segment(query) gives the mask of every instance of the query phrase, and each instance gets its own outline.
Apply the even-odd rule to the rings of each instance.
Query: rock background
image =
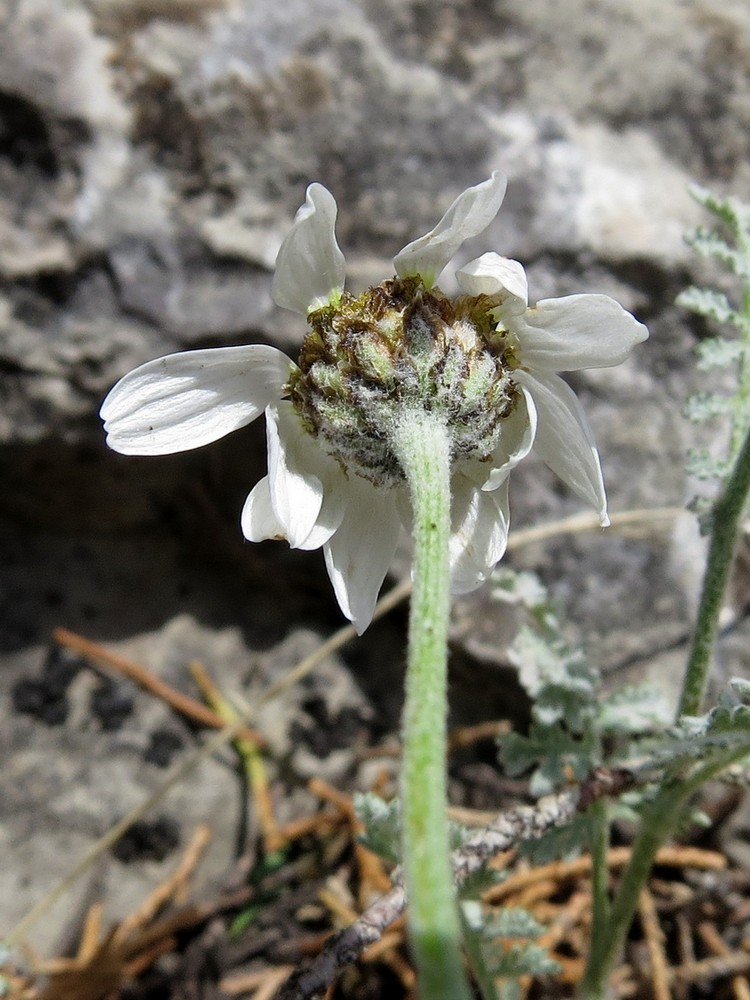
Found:
[[[686,192],[691,180],[747,199],[750,194],[750,12],[744,0],[567,0],[305,0],[4,0],[0,13],[0,733],[0,929],[9,929],[112,823],[164,780],[165,766],[184,755],[197,736],[161,705],[124,684],[110,685],[51,650],[51,629],[61,624],[126,654],[182,689],[191,687],[185,665],[200,658],[226,688],[253,698],[341,623],[319,556],[242,543],[237,525],[242,499],[265,468],[260,422],[201,452],[146,461],[106,453],[96,411],[108,387],[136,364],[177,349],[267,341],[292,352],[302,333],[301,320],[274,307],[269,294],[274,255],[310,180],[320,180],[335,193],[352,288],[382,279],[400,246],[430,228],[457,193],[499,167],[509,176],[508,195],[497,219],[462,258],[494,248],[527,264],[532,298],[584,290],[610,293],[650,326],[652,337],[624,367],[574,376],[599,441],[613,510],[684,503],[693,489],[684,476],[684,452],[697,433],[681,417],[682,402],[698,383],[691,352],[706,328],[672,304],[700,269],[681,239],[703,217]],[[703,549],[689,516],[669,531],[568,537],[519,551],[513,564],[537,568],[553,589],[572,626],[617,681],[648,673],[675,692]],[[313,771],[352,785],[364,780],[350,751],[397,729],[404,615],[395,612],[260,720],[274,745],[280,814],[294,815],[303,779]],[[103,895],[113,916],[124,912],[174,863],[173,850],[201,819],[212,819],[216,835],[204,877],[219,879],[232,862],[240,825],[240,787],[228,756],[209,762],[159,806],[138,843],[97,865],[31,933],[41,951],[57,950],[86,901]],[[456,606],[453,721],[478,721],[519,711],[503,659],[500,616],[482,591]],[[515,526],[553,519],[580,509],[544,468],[530,460],[513,480]],[[743,581],[738,578],[738,630],[721,663],[728,673],[748,670],[742,634]]]

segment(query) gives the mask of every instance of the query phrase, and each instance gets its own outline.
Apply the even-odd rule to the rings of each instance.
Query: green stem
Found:
[[[447,641],[449,607],[450,443],[445,420],[438,414],[411,410],[403,412],[391,434],[391,443],[410,488],[413,515],[414,557],[403,731],[402,793],[403,811],[403,860],[409,907],[410,940],[419,977],[421,1000],[469,1000],[470,993],[463,967],[460,945],[460,927],[451,873],[446,781]]]
[[[649,875],[656,852],[670,834],[679,805],[683,803],[682,787],[677,785],[661,791],[650,812],[643,816],[639,835],[634,844],[630,860],[622,876],[620,886],[611,907],[607,926],[602,933],[592,935],[591,950],[579,990],[579,1000],[606,1000],[608,980],[625,943],[625,938],[632,921],[640,892]]]
[[[619,888],[610,909],[605,933],[592,936],[591,950],[578,993],[579,1000],[605,1000],[609,978],[620,955],[637,906],[640,893],[649,876],[657,851],[674,831],[689,799],[702,785],[731,764],[747,757],[747,745],[727,750],[699,769],[688,779],[666,785],[658,793],[650,808],[644,813],[628,864],[622,874]]]
[[[605,997],[608,978],[621,951],[637,905],[639,895],[648,878],[656,852],[672,833],[689,798],[704,782],[746,752],[734,750],[699,769],[689,780],[666,786],[659,793],[643,818],[630,860],[623,873],[618,891],[609,911],[603,931],[595,919],[590,955],[580,989],[581,1000],[601,1000]],[[750,488],[750,432],[748,432],[732,472],[714,508],[712,531],[700,605],[677,717],[700,714],[711,661],[711,655],[740,521]],[[598,892],[595,885],[595,912]]]
[[[743,294],[741,311],[736,325],[746,349],[741,352],[738,363],[738,389],[733,409],[730,446],[730,454],[732,458],[737,455],[748,423],[748,404],[750,400],[750,365],[748,361],[748,347],[750,347],[750,286],[745,288]],[[746,258],[750,260],[750,246],[745,239],[741,241],[742,250]]]
[[[606,799],[602,798],[593,803],[590,808],[593,830],[591,847],[592,859],[592,895],[593,899],[592,914],[591,950],[596,951],[603,946],[603,939],[607,936],[609,923],[609,867],[608,863],[609,837],[609,811]]]
[[[750,432],[748,432],[730,476],[713,509],[710,544],[702,591],[690,655],[683,684],[677,717],[700,714],[711,662],[711,655],[718,627],[718,622],[742,515],[750,488]]]
[[[712,510],[711,534],[700,602],[677,717],[700,714],[707,684],[713,648],[742,515],[750,492],[750,430],[747,426],[747,407],[750,396],[750,368],[745,350],[740,359],[738,396],[731,427],[730,460],[734,462],[731,472]],[[644,811],[629,863],[623,872],[618,890],[610,907],[605,930],[599,932],[596,919],[597,895],[596,874],[594,889],[594,926],[591,950],[579,991],[580,1000],[605,1000],[610,975],[623,947],[643,887],[647,882],[657,850],[674,831],[691,796],[706,782],[732,763],[747,756],[747,747],[734,747],[716,753],[688,776],[675,779],[660,788],[648,809]],[[737,325],[746,347],[750,341],[750,284],[745,280],[741,313]],[[750,247],[745,228],[735,215],[731,226],[745,261],[750,257]]]

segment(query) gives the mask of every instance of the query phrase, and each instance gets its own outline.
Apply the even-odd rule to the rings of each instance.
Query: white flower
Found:
[[[294,382],[307,376],[276,348],[255,345],[178,353],[147,363],[124,377],[110,392],[101,408],[110,447],[125,454],[156,455],[192,449],[215,440],[266,413],[269,472],[249,494],[241,515],[242,532],[251,542],[277,537],[302,550],[321,548],[340,608],[361,633],[369,624],[382,582],[394,555],[402,521],[408,524],[410,515],[404,489],[340,458],[343,453],[310,429],[311,421],[289,397]],[[463,292],[484,302],[491,338],[479,350],[482,378],[496,362],[502,371],[505,399],[513,402],[493,424],[491,453],[456,458],[452,481],[451,567],[453,592],[467,592],[483,582],[504,553],[508,531],[508,475],[533,446],[551,468],[606,521],[606,502],[598,455],[577,398],[556,372],[619,364],[648,331],[614,301],[602,295],[581,295],[543,301],[528,309],[525,274],[520,264],[489,253],[466,265],[457,276]],[[335,239],[336,204],[331,194],[319,184],[312,184],[278,255],[271,294],[279,305],[312,317],[344,302],[345,261]],[[407,246],[393,259],[399,287],[421,289],[418,296],[448,302],[434,283],[464,241],[481,233],[495,216],[505,193],[505,179],[497,172],[486,181],[461,193],[432,231]],[[455,324],[450,343],[476,347],[477,336],[463,319]],[[363,341],[363,364],[391,364]]]

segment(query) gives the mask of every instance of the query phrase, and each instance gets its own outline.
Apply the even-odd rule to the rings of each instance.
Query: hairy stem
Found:
[[[402,795],[403,807],[403,862],[409,909],[410,940],[418,972],[421,1000],[469,1000],[470,994],[461,959],[460,927],[452,879],[446,800],[447,639],[449,607],[450,445],[446,423],[439,414],[407,410],[401,415],[390,437],[410,490],[413,515],[414,558],[403,730]]]
[[[677,716],[700,714],[711,663],[711,656],[718,627],[718,622],[742,515],[750,488],[750,431],[748,431],[731,474],[713,509],[709,551],[696,623]]]
[[[591,811],[593,830],[591,847],[592,861],[592,890],[593,902],[592,911],[591,950],[596,951],[601,945],[602,938],[606,938],[609,918],[609,880],[608,853],[610,844],[609,829],[609,812],[606,799],[602,798],[592,804]]]
[[[709,551],[696,623],[677,716],[700,714],[711,664],[711,656],[718,628],[718,622],[731,566],[742,514],[746,506],[750,482],[750,429],[748,425],[748,402],[750,398],[750,367],[746,350],[750,344],[750,282],[745,278],[737,326],[745,347],[740,357],[738,377],[738,393],[732,421],[730,455],[734,460],[734,466],[713,508]],[[746,228],[736,217],[733,231],[745,260],[750,259],[750,244]]]

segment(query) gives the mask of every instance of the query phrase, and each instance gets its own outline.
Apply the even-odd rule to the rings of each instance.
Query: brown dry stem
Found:
[[[102,665],[128,678],[138,685],[193,721],[209,728],[223,729],[225,724],[218,714],[203,704],[167,684],[140,665],[123,657],[88,639],[64,628],[56,628],[53,632],[53,639],[59,645],[75,651],[94,664]],[[259,746],[266,746],[265,738],[256,730],[243,725],[237,734],[253,741]]]

